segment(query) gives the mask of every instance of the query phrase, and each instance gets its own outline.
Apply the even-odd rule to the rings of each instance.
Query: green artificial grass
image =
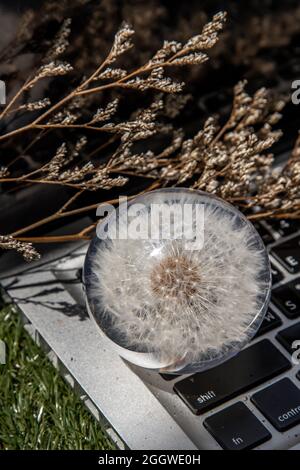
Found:
[[[10,306],[5,306],[0,312],[0,337],[6,344],[7,356],[5,365],[0,364],[0,449],[113,449],[113,445],[105,435],[99,424],[84,406],[66,382],[62,378],[43,352],[33,341],[23,327],[16,309]]]

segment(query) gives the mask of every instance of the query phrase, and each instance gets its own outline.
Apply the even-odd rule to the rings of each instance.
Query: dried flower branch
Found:
[[[72,193],[60,210],[11,233],[14,242],[44,242],[54,238],[50,236],[25,237],[26,233],[65,217],[82,214],[94,210],[104,198],[96,191],[123,187],[132,176],[155,180],[145,190],[168,186],[184,185],[209,191],[239,205],[246,211],[251,219],[265,216],[286,217],[300,217],[299,174],[300,139],[296,144],[290,160],[279,174],[272,170],[271,146],[280,138],[280,131],[274,130],[284,103],[282,99],[275,99],[264,89],[260,89],[251,97],[245,90],[245,81],[235,86],[232,111],[224,125],[223,118],[208,118],[199,132],[187,138],[183,129],[174,127],[171,121],[179,115],[191,96],[179,94],[184,84],[167,76],[168,68],[203,63],[208,59],[207,52],[217,41],[226,17],[225,12],[214,16],[201,32],[188,40],[164,42],[162,47],[139,67],[119,64],[130,49],[133,53],[133,29],[127,24],[122,25],[107,56],[83,78],[76,66],[72,67],[66,54],[70,32],[70,20],[63,21],[42,64],[8,103],[0,115],[3,132],[0,139],[8,148],[19,136],[24,135],[24,143],[18,138],[16,147],[20,152],[9,161],[3,160],[0,170],[0,182],[4,191],[8,188],[15,190],[24,186],[36,184],[66,186]],[[149,105],[149,100],[137,110],[122,110],[122,96],[128,89],[140,92],[158,90],[159,96]],[[63,92],[51,98],[52,103],[46,98],[32,97],[32,89],[45,77],[47,82],[62,76]],[[35,159],[35,150],[42,139],[50,138],[55,138],[48,158]],[[59,237],[59,241],[86,239],[93,229],[87,227],[86,231]],[[20,159],[33,160],[35,165],[20,174],[15,163]],[[27,122],[16,120],[14,126],[6,127],[7,117],[17,115],[20,111],[24,112]],[[78,199],[87,191],[93,191],[95,198],[93,203],[79,205]],[[72,72],[72,81],[64,76]],[[36,111],[34,118],[28,111]],[[29,102],[20,101],[26,96]],[[73,210],[69,206],[78,204]],[[255,207],[255,215],[250,211]]]
[[[249,202],[249,206],[252,207],[258,206],[263,208],[262,217],[266,211],[267,215],[275,217],[296,218],[300,218],[300,160],[299,139],[298,137],[293,151],[288,161],[282,168],[271,171],[269,173],[265,179],[259,177],[259,183],[257,193]]]
[[[259,171],[260,178],[268,172],[273,161],[271,156],[263,153],[268,149],[280,138],[281,132],[272,130],[272,126],[277,122],[280,116],[279,111],[285,103],[281,100],[276,102],[270,98],[268,92],[264,89],[257,90],[252,99],[245,91],[245,82],[241,82],[235,88],[233,108],[229,118],[222,128],[214,118],[209,118],[202,129],[191,139],[183,140],[181,135],[176,135],[172,146],[160,155],[150,154],[145,155],[151,176],[155,175],[164,184],[179,185],[184,183],[196,188],[215,193],[226,199],[230,199],[251,194]],[[130,170],[128,154],[126,168]],[[147,170],[139,168],[147,176]],[[137,164],[136,159],[132,159],[133,165]],[[167,162],[166,156],[171,156]]]
[[[14,250],[21,254],[25,260],[29,262],[30,261],[36,260],[40,258],[40,255],[32,245],[31,243],[27,242],[22,242],[15,239],[11,236],[4,235],[0,235],[0,248],[4,249],[5,250]]]
[[[226,17],[226,13],[221,13],[214,16],[208,28],[203,28],[203,33],[184,45],[177,43],[165,43],[161,51],[144,65],[131,72],[124,71],[116,73],[105,71],[105,67],[111,64],[121,55],[128,51],[132,46],[131,38],[135,32],[125,23],[116,34],[113,46],[107,57],[97,69],[76,88],[29,124],[0,136],[0,141],[30,130],[39,129],[45,119],[62,109],[67,104],[74,99],[83,96],[98,93],[109,88],[128,88],[143,91],[150,89],[160,90],[169,93],[180,92],[184,84],[175,82],[169,77],[164,77],[164,69],[170,66],[175,66],[197,64],[204,62],[204,55],[199,59],[199,54],[190,54],[201,49],[202,45],[206,49],[211,47],[215,44],[219,32],[222,28]],[[67,74],[74,69],[68,62],[53,60],[40,67],[32,79],[28,80],[0,115],[1,120],[9,110],[14,102],[20,97],[23,92],[32,88],[37,82],[46,77],[54,77]],[[109,77],[112,81],[108,83],[90,88],[90,83],[103,77],[103,72],[105,79]],[[64,115],[59,116],[63,120],[59,122],[63,125],[73,124],[75,118],[72,114],[63,119]],[[65,41],[69,25],[62,27],[63,32],[59,36]],[[141,74],[148,74],[147,78],[140,78]]]

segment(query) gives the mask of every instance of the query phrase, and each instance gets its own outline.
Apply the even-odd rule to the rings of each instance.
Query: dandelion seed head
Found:
[[[171,255],[166,256],[154,266],[150,276],[151,289],[156,296],[161,297],[178,299],[179,302],[183,303],[187,301],[189,297],[196,293],[197,285],[201,280],[201,278],[198,266],[183,253],[180,257],[175,259]]]
[[[90,255],[91,274],[86,276],[87,294],[90,307],[100,327],[108,320],[110,328],[128,349],[154,354],[162,363],[174,364],[183,363],[195,364],[220,358],[241,348],[253,337],[261,321],[268,299],[270,287],[269,263],[263,243],[251,224],[235,209],[216,198],[204,196],[198,192],[181,189],[170,194],[167,190],[154,192],[142,197],[143,202],[150,203],[153,193],[159,202],[168,206],[183,204],[200,199],[204,204],[204,245],[200,248],[188,250],[186,238],[155,239],[108,239],[104,241],[97,240]],[[140,226],[145,226],[151,212],[148,208],[139,215]],[[194,221],[189,219],[184,222],[190,230],[195,230]],[[176,225],[175,216],[173,230],[177,235],[180,231]],[[122,216],[118,220],[122,225]]]

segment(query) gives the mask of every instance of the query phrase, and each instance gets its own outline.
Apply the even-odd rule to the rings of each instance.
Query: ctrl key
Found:
[[[204,421],[204,425],[224,450],[242,450],[251,449],[259,445],[268,440],[272,437],[268,431],[252,413],[243,402],[238,402],[233,405],[209,417]]]
[[[296,385],[288,378],[285,378],[262,390],[253,395],[251,400],[268,419],[278,431],[283,432],[300,423],[300,391]]]

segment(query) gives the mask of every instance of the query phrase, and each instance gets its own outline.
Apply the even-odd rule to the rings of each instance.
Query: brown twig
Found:
[[[107,204],[115,204],[119,202],[119,198],[115,198],[110,200],[99,203],[97,203],[75,209],[67,211],[64,210],[62,211],[59,210],[49,216],[42,219],[18,230],[11,234],[13,237],[17,237],[22,234],[40,227],[56,220],[59,219],[84,213],[97,209],[99,206]],[[159,187],[159,183],[155,182],[136,195],[129,196],[128,199],[129,200],[148,191],[150,191]],[[74,197],[73,195],[71,199]]]
[[[17,240],[23,242],[28,242],[37,244],[50,243],[60,243],[81,240],[89,240],[91,237],[87,234],[96,228],[97,223],[94,223],[77,233],[73,234],[58,236],[51,236],[29,237],[13,237]]]

